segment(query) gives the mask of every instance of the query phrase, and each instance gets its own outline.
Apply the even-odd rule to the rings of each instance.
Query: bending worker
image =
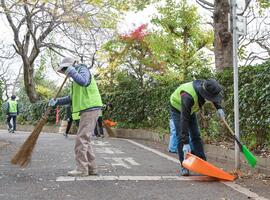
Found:
[[[48,102],[50,106],[63,105],[70,104],[72,100],[72,119],[75,120],[81,119],[80,120],[78,131],[76,137],[75,144],[75,148],[76,168],[73,170],[68,172],[68,175],[73,176],[80,176],[97,175],[97,166],[95,161],[95,157],[90,141],[90,137],[94,132],[95,127],[99,114],[101,113],[102,105],[101,97],[95,80],[86,65],[82,64],[77,64],[73,58],[65,57],[62,61],[58,69],[59,72],[71,77],[73,80],[71,88],[71,96],[61,97],[63,98],[52,99]]]
[[[220,104],[221,102],[221,94],[222,88],[218,82],[213,79],[208,80],[195,80],[191,82],[186,83],[179,86],[170,97],[171,111],[171,116],[176,128],[176,132],[178,144],[177,148],[178,150],[179,159],[181,164],[181,168],[180,172],[182,176],[188,176],[190,171],[182,166],[182,163],[185,158],[186,153],[191,152],[191,148],[189,142],[189,135],[193,146],[192,153],[201,158],[206,160],[202,142],[196,114],[206,101],[210,101],[216,106],[217,112],[218,117],[225,117],[224,112]]]

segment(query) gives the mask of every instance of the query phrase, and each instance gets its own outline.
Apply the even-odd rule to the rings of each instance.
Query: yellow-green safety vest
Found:
[[[95,80],[93,76],[92,75],[91,82],[88,86],[82,86],[77,83],[74,80],[71,87],[72,107],[72,120],[76,120],[80,119],[80,111],[86,110],[95,107],[102,107],[102,102],[100,94]],[[75,69],[79,72],[81,68],[82,67],[79,67]]]
[[[176,109],[181,112],[181,95],[179,95],[183,92],[185,92],[192,96],[193,100],[194,100],[194,104],[191,109],[191,114],[192,114],[199,111],[199,108],[198,97],[195,90],[193,86],[193,82],[187,82],[189,83],[182,84],[176,89],[170,97],[170,102],[172,106]]]

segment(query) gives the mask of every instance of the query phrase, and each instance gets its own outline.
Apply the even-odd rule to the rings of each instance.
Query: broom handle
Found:
[[[230,137],[234,139],[238,144],[241,149],[242,147],[242,145],[237,137],[236,137],[234,132],[230,127],[224,117],[222,117],[221,120],[225,125],[227,129],[228,129],[230,133]],[[214,104],[213,103],[211,104],[213,108],[215,108]]]
[[[55,96],[54,97],[55,100],[61,91],[65,83],[68,78],[68,76],[66,76],[62,84],[58,90]]]
[[[235,136],[234,132],[230,127],[226,121],[225,118],[221,118],[222,121],[233,136],[234,134]]]
[[[230,132],[231,134],[230,135],[232,139],[233,137],[234,141],[235,139],[240,149],[242,149],[242,145],[238,138],[236,137],[233,131],[228,124],[225,119],[226,118],[221,118],[222,121]]]

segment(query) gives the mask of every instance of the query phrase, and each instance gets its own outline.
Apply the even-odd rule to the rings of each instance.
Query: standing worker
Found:
[[[217,116],[224,119],[225,115],[220,103],[221,103],[221,94],[222,88],[216,80],[211,79],[209,80],[195,80],[191,82],[186,83],[179,86],[170,97],[171,109],[171,116],[174,122],[176,128],[176,132],[178,144],[178,153],[181,166],[187,152],[191,152],[191,148],[189,142],[189,135],[191,140],[193,148],[192,150],[195,155],[205,160],[206,158],[204,151],[197,120],[196,114],[206,101],[211,101],[214,105],[217,110]],[[189,176],[189,170],[188,170],[182,166],[180,171],[182,176]]]
[[[63,105],[70,104],[72,100],[72,119],[76,120],[80,119],[80,121],[75,143],[75,150],[76,168],[73,170],[68,172],[68,176],[80,176],[97,175],[97,166],[95,161],[95,157],[90,141],[90,137],[94,132],[95,127],[97,120],[102,108],[102,103],[101,98],[96,82],[94,78],[85,64],[77,64],[75,60],[69,57],[65,57],[62,61],[58,69],[59,72],[71,77],[73,80],[71,88],[71,96],[61,97],[63,98],[52,99],[48,102],[50,106]]]
[[[103,105],[101,114],[99,115],[96,126],[95,127],[94,136],[104,138],[104,134],[102,122],[103,122],[103,116],[102,112],[104,111],[104,112],[108,110],[112,110],[113,108],[112,103],[108,103],[105,105]]]
[[[14,133],[16,130],[16,118],[19,113],[18,104],[16,100],[16,96],[14,95],[12,95],[10,100],[7,103],[7,107],[6,111],[7,117],[8,131],[12,133]],[[12,118],[12,125],[10,122]]]

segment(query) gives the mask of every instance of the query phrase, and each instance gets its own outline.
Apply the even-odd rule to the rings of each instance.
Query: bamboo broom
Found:
[[[11,160],[11,163],[15,165],[23,166],[27,166],[31,161],[32,153],[38,138],[45,124],[47,123],[48,119],[49,116],[52,110],[52,108],[50,105],[46,110],[45,112],[34,128],[34,129],[30,135],[23,144],[18,151],[13,157]],[[65,83],[68,78],[68,76],[66,76],[62,84],[58,90],[54,98],[55,99],[56,99],[63,87]]]
[[[103,120],[103,124],[110,138],[111,137],[116,137],[116,135],[114,131],[113,131],[109,125],[107,125]]]

